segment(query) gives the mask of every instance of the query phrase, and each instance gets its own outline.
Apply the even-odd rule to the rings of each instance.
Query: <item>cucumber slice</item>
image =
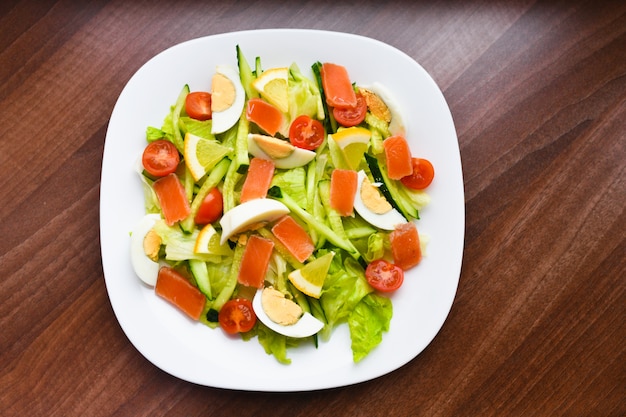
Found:
[[[368,166],[375,182],[377,182],[381,184],[379,188],[383,195],[395,209],[399,211],[408,221],[419,218],[418,210],[413,206],[411,202],[406,199],[399,191],[396,184],[391,180],[381,168],[377,159],[366,153],[364,155]]]
[[[256,78],[249,65],[239,45],[236,46],[238,66],[240,78],[243,87],[245,92],[248,99],[260,97],[258,93],[252,86],[252,82]]]
[[[201,292],[210,300],[212,299],[212,295],[209,275],[207,265],[205,261],[198,260],[194,259],[190,259],[188,262],[191,271]]]

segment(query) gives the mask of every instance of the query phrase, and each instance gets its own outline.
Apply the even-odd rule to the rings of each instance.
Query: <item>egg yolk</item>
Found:
[[[392,207],[388,201],[382,196],[377,188],[373,186],[367,177],[365,177],[362,182],[360,191],[360,195],[361,199],[366,207],[373,212],[377,214],[382,214],[386,213],[392,209]]]
[[[235,100],[236,92],[233,82],[226,76],[220,73],[216,73],[212,79],[211,111],[216,112],[221,112],[226,110],[232,106]]]

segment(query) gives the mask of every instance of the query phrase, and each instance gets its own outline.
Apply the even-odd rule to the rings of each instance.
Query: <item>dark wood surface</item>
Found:
[[[626,414],[626,296],[626,3],[617,1],[472,1],[465,2],[217,1],[4,1],[0,7],[0,340],[0,416],[162,416],[274,415],[279,416],[621,416]],[[433,76],[449,103],[458,134],[464,173],[466,212],[465,252],[458,290],[450,315],[437,337],[416,359],[390,374],[354,386],[307,393],[274,394],[231,391],[194,385],[166,374],[142,357],[120,329],[108,300],[101,263],[99,237],[99,200],[100,168],[107,123],[119,93],[132,74],[153,55],[177,43],[196,37],[237,30],[276,27],[313,28],[357,33],[384,41],[409,54]]]

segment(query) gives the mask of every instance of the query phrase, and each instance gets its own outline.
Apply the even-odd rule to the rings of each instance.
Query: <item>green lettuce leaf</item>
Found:
[[[179,118],[179,122],[182,126],[182,130],[186,133],[190,133],[197,136],[210,140],[216,140],[215,135],[211,134],[212,124],[212,120],[200,121],[187,116],[183,116]]]
[[[357,239],[353,241],[355,245],[367,262],[371,262],[374,260],[379,259],[383,257],[385,252],[385,240],[387,235],[381,232],[377,232],[370,235],[366,238]]]
[[[361,300],[356,306],[348,318],[351,340],[351,346],[353,353],[353,358],[354,362],[358,362],[370,353],[382,340],[383,332],[388,331],[393,312],[392,304],[390,300],[375,293],[370,293]]]
[[[144,204],[146,213],[160,213],[161,210],[158,198],[152,186],[153,181],[148,178],[144,175],[140,173],[139,175],[142,183],[142,188],[144,195]]]
[[[149,126],[146,130],[146,138],[149,143],[153,142],[160,139],[166,138],[168,134],[164,131],[155,127]]]
[[[289,69],[288,89],[289,95],[290,121],[301,115],[307,115],[312,118],[322,120],[324,116],[323,104],[321,100],[321,95],[316,83],[304,76],[296,64],[294,62]]]
[[[270,186],[277,186],[283,190],[289,190],[289,195],[301,208],[306,209],[307,205],[306,174],[304,167],[297,167],[292,169],[277,171],[276,170]]]
[[[216,263],[208,262],[207,265],[208,274],[210,278],[211,291],[213,295],[219,294],[225,286],[227,284],[232,262],[232,257],[225,257],[223,262]]]
[[[232,251],[227,244],[220,246],[220,253],[212,254],[199,254],[194,252],[194,247],[199,232],[196,228],[192,234],[183,233],[181,229],[176,225],[171,227],[166,225],[165,221],[161,220],[156,222],[154,229],[160,237],[165,248],[165,259],[169,261],[182,261],[192,259],[202,260],[207,262],[218,263],[222,262],[225,256],[230,256]]]
[[[288,338],[285,336],[274,332],[258,321],[257,322],[256,331],[259,343],[262,345],[266,353],[274,356],[281,364],[291,364],[291,359],[287,357],[287,348],[289,347]]]
[[[329,273],[324,283],[322,294],[319,300],[325,316],[327,323],[321,333],[323,339],[328,340],[334,327],[339,324],[346,321],[361,299],[373,291],[372,287],[368,284],[362,267],[351,257],[347,255],[343,261],[340,253],[336,253],[330,268]]]

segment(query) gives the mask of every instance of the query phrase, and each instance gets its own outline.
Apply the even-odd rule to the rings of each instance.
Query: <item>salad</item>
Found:
[[[430,161],[411,155],[400,110],[389,93],[381,84],[361,85],[350,79],[348,68],[336,63],[312,63],[312,77],[307,77],[295,63],[285,67],[262,69],[260,56],[255,59],[253,69],[237,45],[238,68],[219,64],[212,75],[211,91],[192,91],[186,84],[159,127],[147,126],[146,145],[137,168],[144,188],[146,214],[131,233],[131,258],[135,273],[160,296],[191,319],[246,340],[257,338],[267,353],[282,363],[289,363],[288,348],[329,339],[337,325],[348,325],[354,362],[360,361],[382,341],[383,335],[389,328],[394,309],[389,295],[401,289],[405,271],[420,264],[426,239],[417,232],[418,211],[430,201],[425,191],[435,176]]]

